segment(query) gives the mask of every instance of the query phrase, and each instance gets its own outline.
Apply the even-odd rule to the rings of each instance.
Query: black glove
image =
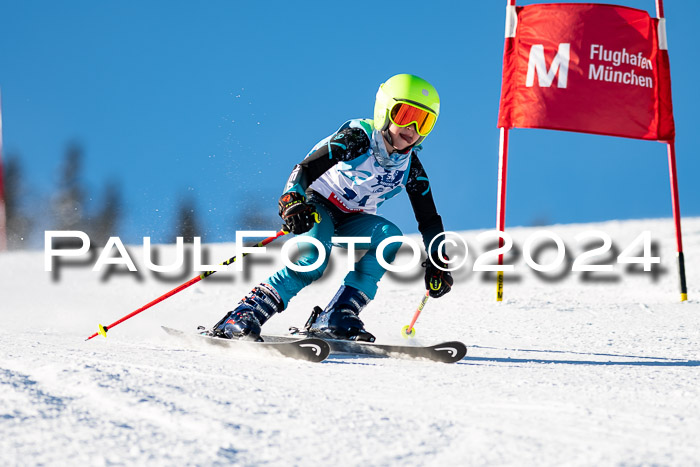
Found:
[[[315,222],[318,222],[319,216],[312,205],[306,204],[304,196],[296,192],[290,192],[282,195],[279,201],[279,214],[285,223],[287,230],[295,234],[302,234],[308,232],[313,227]]]
[[[429,258],[421,265],[426,268],[425,273],[425,284],[430,296],[430,297],[437,298],[441,297],[450,291],[453,284],[453,279],[451,273],[448,271],[443,271],[434,265],[437,265],[443,268],[447,268],[447,264],[441,260],[439,255],[436,251],[431,255],[432,263]],[[449,259],[445,254],[445,259]]]

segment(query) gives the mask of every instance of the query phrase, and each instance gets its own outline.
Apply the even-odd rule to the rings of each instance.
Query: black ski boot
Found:
[[[306,324],[306,330],[311,334],[334,339],[374,342],[376,337],[364,329],[364,325],[358,316],[360,312],[370,301],[366,294],[355,288],[343,285],[328,305],[324,311],[317,306]]]
[[[283,311],[283,302],[273,287],[266,284],[260,284],[244,297],[233,311],[229,312],[212,330],[211,335],[223,338],[262,341],[261,335],[261,327],[273,314]]]

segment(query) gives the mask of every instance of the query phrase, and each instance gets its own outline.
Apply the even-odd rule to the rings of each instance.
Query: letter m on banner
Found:
[[[533,87],[535,80],[535,73],[538,78],[538,85],[541,87],[550,87],[558,71],[559,74],[557,87],[566,89],[568,76],[570,44],[566,44],[559,44],[558,49],[549,69],[547,69],[545,60],[544,47],[542,44],[532,45],[529,55],[526,83],[526,87]]]
[[[499,161],[497,228],[503,232],[505,227],[505,201],[509,128],[535,128],[560,130],[659,141],[667,143],[674,219],[676,229],[681,295],[681,300],[687,300],[680,220],[675,153],[675,129],[672,106],[670,72],[662,0],[656,0],[657,18],[651,18],[646,11],[622,6],[587,3],[563,3],[539,4],[516,7],[515,0],[507,0],[502,86],[498,122],[501,133]],[[503,297],[503,272],[498,272],[497,300]],[[499,256],[499,264],[503,264],[503,257]]]

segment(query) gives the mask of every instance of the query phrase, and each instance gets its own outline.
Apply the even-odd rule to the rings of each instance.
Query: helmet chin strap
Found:
[[[395,148],[393,144],[393,140],[390,133],[389,134],[388,128],[383,130],[382,131],[382,136],[388,141],[391,146]]]

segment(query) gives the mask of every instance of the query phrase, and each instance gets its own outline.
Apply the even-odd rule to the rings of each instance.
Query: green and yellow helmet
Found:
[[[433,113],[436,120],[440,110],[440,99],[436,89],[429,83],[423,79],[417,76],[409,74],[398,74],[388,79],[385,83],[381,84],[377,92],[376,97],[374,111],[374,124],[376,129],[383,131],[387,129],[391,123],[390,114],[391,110],[397,103],[404,102]],[[416,144],[420,144],[427,135],[422,135]]]

